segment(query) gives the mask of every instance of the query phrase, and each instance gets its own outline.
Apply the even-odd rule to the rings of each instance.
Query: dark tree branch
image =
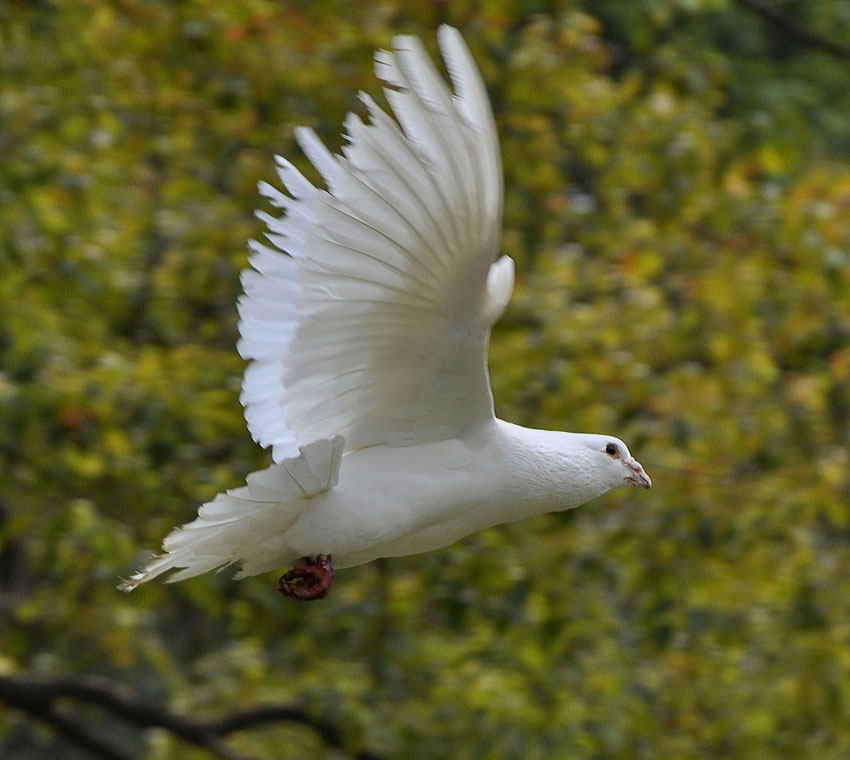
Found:
[[[296,722],[311,728],[330,746],[350,753],[359,760],[381,760],[378,756],[366,751],[356,752],[347,747],[340,730],[329,722],[314,718],[301,708],[289,705],[264,705],[228,713],[218,718],[202,720],[188,718],[158,705],[143,702],[130,690],[100,679],[56,677],[21,677],[0,674],[0,701],[50,725],[78,745],[105,760],[131,760],[131,756],[84,728],[80,721],[56,709],[56,701],[66,699],[97,706],[136,726],[164,728],[188,743],[203,747],[222,760],[245,760],[223,741],[222,737],[234,732],[276,722]]]
[[[265,723],[273,723],[286,721],[299,723],[310,727],[322,738],[327,745],[340,750],[350,752],[338,728],[332,723],[311,717],[306,711],[299,707],[287,705],[258,705],[254,707],[241,710],[235,710],[219,718],[199,722],[195,725],[210,733],[223,736],[236,731],[252,728]],[[357,760],[381,760],[380,756],[365,750],[351,753]]]
[[[850,45],[836,41],[813,31],[797,20],[784,14],[777,10],[775,3],[767,0],[732,0],[738,5],[754,13],[767,22],[807,46],[821,51],[840,59],[850,59]]]
[[[89,752],[94,756],[103,760],[134,760],[133,756],[114,746],[100,737],[86,730],[79,721],[62,713],[51,707],[21,707],[21,709],[35,719],[47,723],[57,732],[63,735],[73,743]]]

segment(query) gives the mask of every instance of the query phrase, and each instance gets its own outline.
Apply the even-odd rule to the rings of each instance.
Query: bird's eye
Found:
[[[605,449],[605,453],[613,457],[617,456],[619,453],[618,447],[613,443],[608,443]]]

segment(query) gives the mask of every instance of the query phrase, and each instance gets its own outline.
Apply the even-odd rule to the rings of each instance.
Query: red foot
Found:
[[[303,557],[296,562],[291,570],[280,577],[276,590],[284,596],[290,598],[303,601],[308,601],[322,599],[327,596],[335,576],[331,555],[318,555],[315,559],[307,556]]]

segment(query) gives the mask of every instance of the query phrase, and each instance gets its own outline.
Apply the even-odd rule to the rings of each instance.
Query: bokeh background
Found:
[[[250,0],[23,2],[0,2],[0,755],[11,758],[518,758],[848,758],[850,749],[850,1],[780,0],[769,19],[755,0],[502,0],[277,2]],[[257,181],[275,181],[272,154],[283,153],[316,178],[293,144],[293,126],[310,124],[335,149],[345,112],[361,110],[357,90],[380,96],[370,57],[400,32],[418,34],[435,54],[435,28],[444,21],[462,29],[494,102],[506,177],[504,249],[518,264],[516,296],[492,338],[491,373],[499,416],[536,427],[612,432],[624,438],[655,480],[653,491],[620,490],[579,509],[490,530],[439,552],[340,571],[329,599],[309,606],[283,599],[272,590],[273,575],[233,583],[225,572],[170,586],[153,583],[125,596],[114,586],[202,503],[271,461],[250,439],[241,418],[235,301],[248,238],[259,235]],[[290,705],[293,717],[235,731],[204,749],[132,714],[137,704],[195,721],[265,704]],[[128,702],[127,716],[81,690],[81,683],[119,691]]]

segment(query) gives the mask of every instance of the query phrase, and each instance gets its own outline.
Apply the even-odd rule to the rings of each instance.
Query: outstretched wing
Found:
[[[483,83],[460,33],[446,25],[439,29],[439,43],[454,89],[452,93],[433,67],[417,37],[396,37],[393,52],[377,52],[374,63],[397,123],[364,94],[369,123],[350,113],[345,122],[347,143],[340,156],[331,154],[310,129],[296,130],[298,144],[326,182],[327,190],[315,188],[288,160],[277,157],[278,172],[288,195],[262,182],[260,190],[284,215],[261,214],[271,247],[252,240],[251,268],[243,273],[244,294],[240,299],[240,354],[251,361],[244,375],[242,399],[250,433],[280,461],[296,453],[299,445],[343,434],[347,451],[383,442],[398,445],[454,437],[494,415],[485,358],[490,328],[508,303],[513,285],[513,262],[505,256],[496,261],[501,222],[502,196],[501,164],[493,117]]]

